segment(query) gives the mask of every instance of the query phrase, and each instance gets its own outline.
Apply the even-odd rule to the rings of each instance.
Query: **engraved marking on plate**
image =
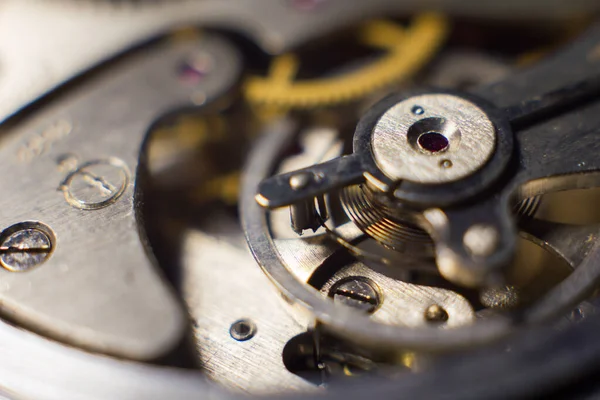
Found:
[[[63,193],[66,201],[72,206],[84,210],[95,210],[106,207],[116,202],[124,193],[131,179],[129,170],[125,163],[119,159],[111,157],[107,159],[88,162],[80,166],[67,176],[59,188]]]
[[[17,157],[20,162],[25,163],[29,163],[35,158],[48,152],[51,148],[53,143],[62,139],[70,134],[72,130],[72,125],[68,120],[62,119],[55,122],[40,133],[33,136],[26,141],[17,151]]]

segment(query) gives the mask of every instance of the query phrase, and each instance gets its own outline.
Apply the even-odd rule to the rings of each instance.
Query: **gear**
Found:
[[[359,69],[338,76],[308,80],[294,81],[294,77],[299,67],[299,61],[296,55],[288,53],[274,59],[268,77],[255,76],[248,79],[245,88],[245,95],[251,103],[261,106],[272,106],[285,109],[310,108],[333,105],[355,100],[388,85],[405,80],[410,77],[429,61],[443,41],[446,35],[447,25],[445,18],[438,14],[426,13],[416,17],[410,26],[406,29],[388,21],[373,21],[364,25],[359,32],[359,40],[365,45],[386,50],[387,54],[380,59]]]

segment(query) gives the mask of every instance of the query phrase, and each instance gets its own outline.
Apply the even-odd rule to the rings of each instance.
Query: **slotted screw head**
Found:
[[[21,271],[25,271],[42,263],[48,259],[52,251],[53,244],[49,234],[34,226],[25,223],[25,224],[9,228],[7,234],[3,234],[0,245],[0,264],[8,270],[17,272]]]
[[[375,285],[365,278],[359,277],[350,277],[339,281],[334,285],[330,291],[330,295],[336,303],[343,304],[368,313],[374,312],[380,306],[380,297]]]

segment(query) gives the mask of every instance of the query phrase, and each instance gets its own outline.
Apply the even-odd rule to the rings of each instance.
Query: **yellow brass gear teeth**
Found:
[[[250,103],[260,106],[272,106],[285,109],[299,109],[333,105],[358,99],[388,85],[408,79],[421,69],[434,55],[446,36],[447,22],[443,16],[431,12],[416,16],[410,26],[405,29],[394,23],[383,21],[372,21],[362,27],[359,36],[361,41],[367,45],[387,50],[388,54],[376,61],[358,70],[335,77],[300,81],[293,80],[300,63],[294,54],[286,54],[275,58],[271,66],[268,77],[250,77],[246,82],[244,89],[245,95]]]

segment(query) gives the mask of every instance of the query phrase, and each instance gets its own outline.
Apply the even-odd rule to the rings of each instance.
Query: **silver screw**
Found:
[[[441,160],[439,166],[445,169],[451,168],[453,165],[452,161],[447,159]]]
[[[448,320],[448,314],[446,310],[442,307],[436,304],[433,304],[426,309],[425,314],[425,319],[429,322],[435,323],[439,323],[444,322]]]
[[[310,181],[310,174],[306,173],[299,173],[297,174],[292,176],[289,180],[290,187],[294,190],[300,190],[306,187]]]
[[[421,106],[416,105],[412,107],[411,112],[416,115],[423,115],[425,111]]]
[[[251,320],[245,319],[240,319],[232,324],[229,331],[231,337],[237,341],[245,341],[251,339],[256,333],[256,326]]]
[[[39,229],[33,228],[26,224],[4,237],[0,246],[0,264],[5,268],[11,271],[18,272],[27,270],[42,263],[48,259],[52,250],[52,241],[48,234]],[[14,230],[10,227],[9,230]]]
[[[360,310],[369,313],[374,312],[380,304],[380,297],[376,288],[376,285],[365,278],[361,277],[349,277],[338,282],[331,288],[330,295],[336,303],[343,304]]]
[[[129,172],[126,166],[122,161],[115,159],[108,159],[90,162],[80,166],[74,171],[70,173],[62,184],[60,188],[63,192],[66,201],[71,205],[77,208],[87,210],[93,210],[105,207],[113,203],[120,198],[126,189],[129,182]]]
[[[465,247],[472,255],[480,257],[488,256],[494,252],[497,247],[499,240],[499,234],[497,230],[494,226],[481,224],[477,224],[470,227],[465,233],[463,237],[463,243]]]

